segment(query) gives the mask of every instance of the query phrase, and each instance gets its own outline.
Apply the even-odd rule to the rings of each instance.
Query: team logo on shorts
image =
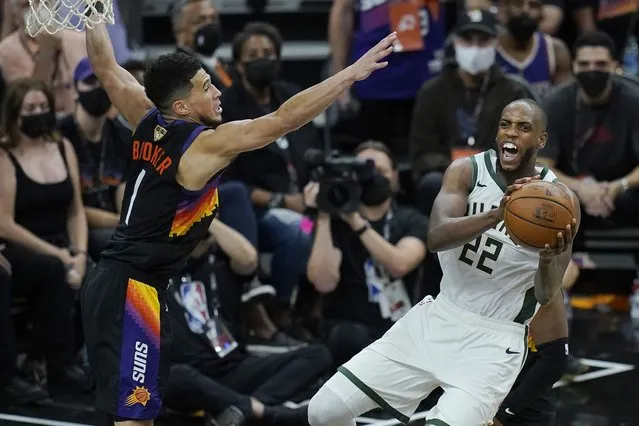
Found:
[[[141,387],[136,386],[132,393],[127,398],[125,404],[128,408],[137,404],[140,404],[145,407],[151,398],[151,395],[147,388]]]

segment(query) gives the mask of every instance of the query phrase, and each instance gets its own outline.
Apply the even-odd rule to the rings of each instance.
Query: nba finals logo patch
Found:
[[[144,387],[140,387],[136,386],[132,393],[127,397],[125,405],[128,407],[131,407],[137,404],[139,404],[145,407],[150,400],[151,396],[150,392]]]

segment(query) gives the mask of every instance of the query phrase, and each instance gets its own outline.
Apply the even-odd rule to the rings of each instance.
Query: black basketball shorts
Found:
[[[83,324],[89,361],[96,385],[96,409],[113,416],[117,420],[151,420],[156,418],[160,411],[162,403],[162,394],[169,375],[169,349],[171,337],[170,322],[164,301],[168,280],[164,281],[138,271],[124,263],[102,259],[89,274],[80,292]]]

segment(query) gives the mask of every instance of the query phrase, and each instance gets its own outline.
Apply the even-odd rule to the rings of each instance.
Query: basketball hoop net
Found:
[[[79,31],[83,31],[86,27],[93,28],[98,24],[103,22],[114,23],[114,17],[112,0],[29,0],[30,9],[27,15],[26,22],[26,30],[32,38],[44,31],[50,34],[54,34],[64,29]]]

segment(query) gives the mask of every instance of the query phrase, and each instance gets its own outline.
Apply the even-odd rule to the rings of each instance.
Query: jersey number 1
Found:
[[[491,237],[487,237],[484,244],[481,248],[481,254],[480,251],[480,245],[482,241],[482,237],[480,236],[472,243],[468,243],[463,246],[462,251],[460,255],[459,260],[488,274],[492,274],[493,269],[484,263],[488,260],[496,262],[503,246],[503,243]],[[473,260],[467,256],[469,252],[475,253],[479,253],[479,258],[475,265]]]

